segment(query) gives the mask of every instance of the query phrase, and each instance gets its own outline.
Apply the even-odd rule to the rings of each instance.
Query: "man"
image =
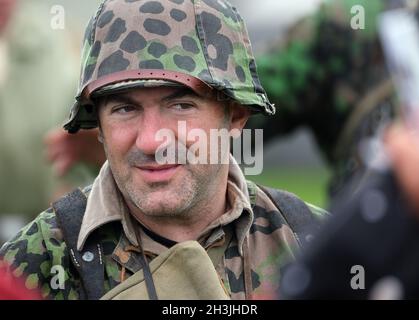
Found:
[[[395,97],[395,92],[390,80],[377,29],[377,16],[388,9],[400,6],[411,6],[413,10],[417,10],[417,1],[391,0],[333,0],[325,3],[311,16],[302,19],[290,29],[284,43],[274,45],[270,51],[258,57],[258,69],[261,81],[270,99],[277,105],[281,106],[281,112],[270,118],[255,118],[251,126],[263,128],[267,140],[283,136],[298,128],[304,127],[310,130],[326,163],[331,170],[332,176],[329,185],[329,194],[332,198],[348,182],[355,172],[365,167],[362,151],[366,142],[375,136],[382,125],[396,117],[399,113]]]
[[[59,201],[39,216],[1,249],[0,253],[14,268],[28,275],[27,286],[41,288],[44,296],[55,299],[98,299],[106,293],[108,298],[139,298],[221,298],[244,299],[272,296],[277,290],[279,275],[276,269],[291,259],[300,242],[310,238],[308,227],[316,223],[322,212],[289,194],[263,190],[245,179],[234,158],[219,152],[221,163],[179,161],[180,153],[176,153],[177,162],[161,164],[158,160],[162,144],[158,135],[161,129],[174,133],[168,145],[185,146],[190,151],[197,139],[185,138],[199,131],[203,144],[217,146],[219,141],[210,141],[210,129],[242,130],[251,111],[273,114],[275,109],[269,102],[259,82],[247,32],[242,19],[228,2],[220,0],[126,1],[114,0],[104,2],[91,20],[86,32],[79,93],[65,128],[70,132],[99,126],[99,138],[103,143],[107,159],[92,187],[76,191]],[[132,282],[139,278],[138,286],[145,282],[146,293],[143,297],[129,290]],[[213,151],[199,149],[199,156],[214,156]],[[179,287],[171,284],[187,273]],[[201,257],[195,266],[187,269],[197,256]],[[214,287],[219,294],[207,291],[207,285]],[[192,295],[183,294],[190,287]],[[189,253],[187,258],[175,259]],[[189,280],[198,275],[197,282]],[[183,124],[186,132],[178,129]]]

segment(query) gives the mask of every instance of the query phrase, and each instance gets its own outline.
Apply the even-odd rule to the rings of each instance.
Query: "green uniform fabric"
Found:
[[[44,298],[60,300],[67,299],[71,300],[80,298],[81,283],[78,275],[71,264],[69,251],[63,239],[63,234],[57,223],[56,215],[51,208],[43,212],[0,249],[0,255],[10,266],[10,271],[15,276],[26,276],[26,288],[31,289],[40,289]],[[251,254],[252,278],[255,297],[263,298],[270,297],[277,293],[280,276],[280,268],[294,259],[295,255],[299,251],[298,243],[282,215],[263,192],[258,188],[248,191],[253,195],[250,200],[252,211],[253,219],[248,230],[249,236],[249,250]],[[127,279],[141,269],[140,254],[137,248],[132,245],[125,234],[120,221],[113,221],[103,225],[92,233],[88,237],[99,237],[102,250],[105,274],[104,281],[104,287],[105,293],[120,284],[122,279]],[[233,299],[244,299],[244,282],[243,269],[237,239],[233,238],[228,247],[221,262],[216,269],[229,296]],[[211,241],[206,243],[206,247],[215,245],[224,239],[225,233],[222,228],[216,228],[208,237]],[[63,288],[54,288],[51,284],[57,282],[54,277],[57,273],[51,271],[54,266],[60,266],[64,272],[64,283]],[[325,211],[313,206],[309,206],[314,216],[321,220],[325,218]],[[90,188],[86,188],[84,192],[89,197]],[[249,182],[248,188],[253,188],[254,184]],[[244,224],[239,219],[236,223]]]

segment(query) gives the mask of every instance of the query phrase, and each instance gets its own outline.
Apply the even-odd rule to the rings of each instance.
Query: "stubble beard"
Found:
[[[180,169],[187,172],[183,177],[175,177],[174,181],[156,183],[140,186],[136,185],[132,174],[130,174],[130,160],[124,159],[128,169],[119,171],[117,166],[113,164],[113,159],[108,152],[106,143],[104,140],[104,149],[116,183],[125,200],[137,209],[145,216],[158,219],[171,218],[182,220],[191,220],[192,216],[198,217],[200,212],[211,207],[211,202],[214,197],[224,178],[222,167],[226,166],[220,163],[216,164],[198,164],[198,165],[186,164]],[[227,127],[227,115],[221,128]],[[221,153],[218,155],[221,160]]]
[[[116,184],[123,195],[126,201],[136,208],[143,215],[150,218],[155,218],[159,219],[170,218],[182,220],[190,220],[192,216],[196,216],[197,212],[205,208],[210,204],[212,196],[216,191],[222,165],[204,165],[211,166],[209,170],[201,169],[197,167],[201,165],[185,165],[182,169],[187,173],[179,177],[175,177],[172,181],[155,183],[139,186],[136,184],[132,175],[128,173],[122,174],[116,171],[112,170]]]

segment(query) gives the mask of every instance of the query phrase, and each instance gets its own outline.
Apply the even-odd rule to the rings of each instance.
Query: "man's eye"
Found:
[[[195,107],[194,106],[193,104],[185,103],[177,103],[173,105],[170,107],[176,110],[189,110]]]
[[[112,113],[126,114],[127,113],[135,111],[137,109],[133,106],[127,105],[122,105],[124,106],[119,106],[114,108],[112,111]]]

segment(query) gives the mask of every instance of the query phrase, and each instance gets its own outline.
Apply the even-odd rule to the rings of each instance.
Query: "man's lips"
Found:
[[[181,165],[176,164],[172,164],[170,165],[148,165],[136,166],[140,173],[146,182],[160,182],[169,180],[177,171],[177,170]]]
[[[164,170],[173,168],[179,166],[178,164],[171,164],[161,165],[155,164],[157,165],[149,165],[135,166],[138,168],[144,170]]]

